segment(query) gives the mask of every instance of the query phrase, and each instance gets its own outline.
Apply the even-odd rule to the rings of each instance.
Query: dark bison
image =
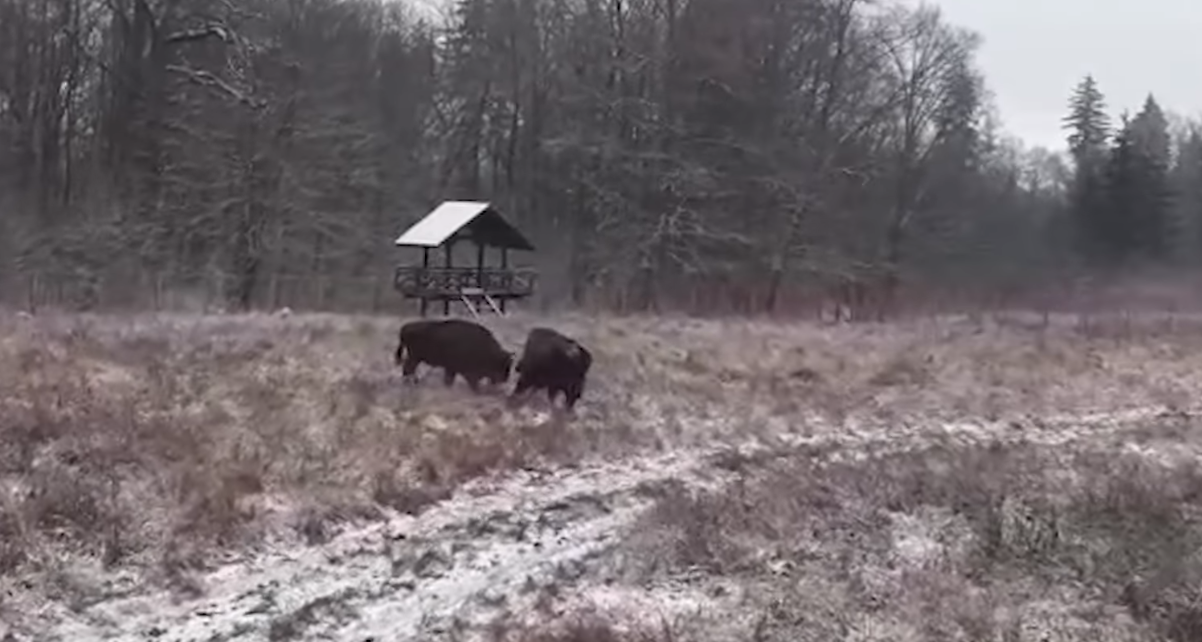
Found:
[[[564,393],[567,410],[573,409],[584,389],[585,379],[592,362],[592,355],[587,349],[576,341],[550,328],[537,327],[530,330],[520,359],[515,369],[518,374],[518,379],[510,401],[516,401],[529,390],[546,389],[549,400],[553,404],[558,393]]]
[[[405,379],[413,380],[418,366],[423,363],[444,369],[444,380],[448,386],[452,386],[457,375],[463,376],[473,390],[477,392],[480,380],[486,379],[495,384],[504,384],[508,382],[514,354],[504,349],[490,331],[482,325],[462,319],[423,319],[404,324],[400,330],[395,359],[397,365],[401,365]]]

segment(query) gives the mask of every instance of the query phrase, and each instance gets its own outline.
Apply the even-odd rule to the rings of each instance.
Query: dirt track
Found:
[[[139,640],[151,638],[185,641],[245,639],[292,640],[405,640],[482,630],[494,617],[532,610],[541,592],[606,581],[608,554],[640,513],[654,504],[657,489],[667,482],[712,490],[734,477],[721,462],[731,457],[731,447],[632,458],[542,474],[527,471],[475,482],[416,518],[402,515],[345,530],[323,545],[308,546],[295,542],[276,542],[257,553],[231,562],[199,579],[204,597],[180,599],[168,593],[124,594],[114,587],[107,596],[72,611],[61,605],[37,605],[17,599],[8,606],[27,615],[19,630],[47,640]],[[901,430],[878,429],[808,438],[783,436],[777,445],[747,444],[739,449],[742,456],[826,456],[837,458],[913,448],[938,440],[977,442],[1024,440],[1051,446],[1079,439],[1113,438],[1162,414],[1155,409],[1115,414],[1047,419],[1035,424],[963,424]]]

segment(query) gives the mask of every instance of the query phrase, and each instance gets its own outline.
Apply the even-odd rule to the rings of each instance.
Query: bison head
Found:
[[[508,383],[513,365],[515,354],[507,350],[503,350],[498,359],[496,370],[492,378],[495,383],[502,384]]]

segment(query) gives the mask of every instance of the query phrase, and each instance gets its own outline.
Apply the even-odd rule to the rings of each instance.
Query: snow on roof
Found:
[[[524,250],[533,250],[534,246],[487,202],[463,201],[446,201],[440,205],[404,232],[394,243],[399,246],[439,247],[461,229],[471,226],[473,236],[488,245]]]

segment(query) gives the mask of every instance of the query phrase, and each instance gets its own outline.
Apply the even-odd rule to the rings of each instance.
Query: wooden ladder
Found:
[[[460,298],[475,319],[480,319],[480,315],[476,307],[472,301],[473,298],[483,300],[494,313],[503,317],[507,315],[502,311],[494,299],[490,296],[481,288],[472,288],[468,287],[460,289]]]

